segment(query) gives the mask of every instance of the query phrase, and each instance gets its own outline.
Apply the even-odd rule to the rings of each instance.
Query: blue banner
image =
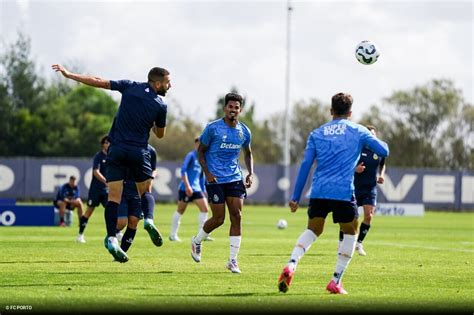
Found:
[[[25,205],[0,205],[0,226],[52,226],[56,225],[54,218],[54,206]]]

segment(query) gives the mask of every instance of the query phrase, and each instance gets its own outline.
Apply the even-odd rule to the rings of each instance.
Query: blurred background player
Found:
[[[200,138],[200,144],[198,150],[198,158],[206,178],[206,188],[212,213],[212,217],[206,221],[203,227],[196,236],[191,239],[191,256],[197,262],[201,262],[201,242],[208,237],[211,232],[223,224],[225,219],[226,203],[229,211],[230,223],[229,237],[230,247],[229,259],[226,266],[232,273],[240,273],[237,258],[241,242],[241,214],[243,207],[243,200],[247,197],[246,188],[251,187],[253,180],[253,159],[251,149],[251,133],[247,126],[237,120],[244,104],[242,96],[235,93],[228,93],[225,97],[223,118],[209,123],[205,128]],[[240,150],[243,148],[245,164],[248,171],[244,186],[242,173],[239,163]]]
[[[93,213],[94,209],[100,204],[105,208],[108,196],[107,182],[105,177],[106,171],[106,157],[108,148],[110,143],[108,136],[104,136],[101,140],[101,151],[96,153],[93,159],[93,174],[88,194],[88,201],[87,203],[88,207],[84,215],[80,217],[79,229],[79,233],[76,240],[81,243],[85,243],[84,232],[89,219]]]
[[[299,236],[288,263],[284,268],[278,280],[278,287],[281,292],[286,292],[291,284],[298,262],[322,233],[327,215],[332,212],[334,223],[339,223],[340,227],[344,233],[344,239],[338,250],[338,256],[333,277],[326,287],[330,293],[341,294],[348,294],[342,285],[341,279],[353,255],[356,241],[358,212],[354,197],[354,172],[362,150],[366,146],[370,148],[380,156],[388,156],[389,150],[387,144],[377,139],[365,127],[349,121],[353,100],[351,94],[339,93],[332,97],[331,106],[331,113],[333,120],[312,131],[308,137],[303,160],[300,167],[292,196],[289,205],[292,213],[298,209],[298,204],[310,170],[315,158],[317,162],[311,187],[307,229]]]
[[[169,238],[170,241],[181,241],[178,235],[178,232],[181,218],[185,211],[189,202],[194,202],[199,209],[198,222],[198,232],[203,227],[204,223],[207,219],[208,213],[208,202],[204,195],[205,191],[205,178],[197,157],[197,150],[199,146],[199,138],[195,138],[194,143],[195,149],[189,152],[186,156],[181,167],[181,181],[178,190],[178,202],[177,209],[173,216],[172,221],[171,230]],[[214,240],[209,236],[203,240],[208,241]]]
[[[368,148],[363,148],[356,170],[354,178],[355,196],[358,207],[362,206],[364,213],[364,219],[359,228],[359,233],[355,249],[361,256],[367,256],[362,244],[362,243],[370,228],[372,219],[375,212],[377,196],[377,184],[384,184],[385,166],[385,158],[379,156]],[[368,125],[367,129],[376,137],[376,129],[373,125]],[[339,234],[340,244],[342,241],[344,236],[341,230]]]
[[[53,202],[54,206],[59,209],[59,213],[60,221],[59,226],[65,227],[64,217],[66,208],[71,211],[77,208],[77,213],[79,220],[82,216],[83,212],[83,204],[80,197],[80,190],[76,183],[76,176],[70,176],[69,181],[61,186],[58,190],[55,198]]]
[[[119,91],[122,95],[121,102],[109,133],[110,144],[107,156],[107,172],[106,176],[109,189],[108,201],[104,213],[108,238],[108,251],[115,259],[123,263],[128,261],[128,256],[120,247],[116,237],[117,211],[121,201],[124,179],[128,176],[135,182],[141,199],[142,210],[145,215],[153,211],[155,201],[150,189],[153,175],[151,167],[150,154],[147,149],[150,130],[160,139],[165,136],[166,128],[167,106],[163,98],[171,87],[169,71],[163,68],[155,67],[148,72],[148,82],[136,82],[128,80],[107,80],[94,76],[87,76],[70,72],[59,64],[53,64],[52,69],[62,74],[66,78],[94,87]],[[153,225],[153,220],[145,221],[145,228],[155,239],[155,244],[162,245],[162,238],[157,228]]]

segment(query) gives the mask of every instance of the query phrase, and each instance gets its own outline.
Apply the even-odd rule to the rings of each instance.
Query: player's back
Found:
[[[166,120],[167,106],[161,97],[145,82],[142,83],[124,80],[118,81],[111,81],[111,89],[120,91],[122,95],[121,103],[109,134],[112,143],[127,147],[138,147],[147,148],[150,129],[155,123],[160,129],[166,125]]]
[[[313,178],[312,195],[317,198],[341,200],[351,200],[354,190],[353,180],[355,167],[360,155],[363,145],[369,143],[377,146],[376,150],[379,150],[381,155],[388,154],[388,150],[382,149],[382,143],[372,144],[374,142],[380,142],[372,136],[368,130],[364,127],[345,119],[335,119],[314,130],[311,134],[309,140],[316,151],[317,166]]]

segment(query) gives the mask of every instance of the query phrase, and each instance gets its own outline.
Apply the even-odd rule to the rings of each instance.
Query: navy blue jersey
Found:
[[[384,164],[385,158],[381,157],[369,149],[368,148],[364,148],[361,153],[360,159],[357,164],[364,163],[365,168],[362,173],[355,173],[354,178],[354,183],[356,192],[361,189],[366,190],[370,190],[376,186],[377,182],[377,176],[379,165],[381,168]]]
[[[105,177],[106,173],[106,155],[102,150],[98,152],[94,155],[93,162],[93,170],[99,170],[101,174]],[[91,182],[90,189],[105,189],[106,187],[105,183],[104,183],[99,180],[93,175],[92,178]]]
[[[150,129],[155,125],[159,128],[164,128],[166,124],[167,106],[162,97],[153,90],[148,83],[141,83],[127,80],[111,81],[110,82],[111,90],[116,90],[122,93],[122,99],[116,116],[109,133],[110,140],[113,144],[127,148],[147,148]]]
[[[59,188],[55,198],[55,201],[64,201],[66,198],[71,199],[75,199],[79,198],[80,193],[79,186],[72,187],[67,183],[65,184],[64,184]]]

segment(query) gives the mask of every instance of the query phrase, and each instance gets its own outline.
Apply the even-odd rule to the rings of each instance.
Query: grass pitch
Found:
[[[474,308],[474,213],[445,213],[429,212],[423,217],[375,217],[370,231],[364,243],[368,255],[364,258],[355,254],[343,279],[344,285],[349,294],[345,296],[328,294],[325,289],[335,267],[338,230],[329,217],[323,234],[313,245],[300,262],[290,289],[286,294],[278,293],[277,278],[288,259],[298,237],[306,226],[306,208],[301,208],[292,215],[287,208],[245,205],[243,215],[243,237],[239,258],[242,274],[232,274],[224,268],[229,254],[228,221],[213,233],[214,242],[203,242],[202,263],[195,263],[190,256],[190,237],[196,233],[198,209],[191,204],[182,219],[179,233],[183,243],[168,242],[167,238],[175,205],[158,203],[155,209],[155,222],[167,240],[159,249],[152,244],[141,222],[135,241],[128,253],[131,261],[124,264],[112,262],[112,257],[103,246],[105,227],[102,208],[96,209],[86,229],[86,244],[75,243],[77,218],[74,218],[74,227],[0,227],[0,314],[14,313],[6,309],[16,305],[29,307],[31,312],[171,312],[245,312],[252,311],[293,313],[297,311],[324,312],[336,311],[347,312],[414,311],[437,312],[472,312]],[[288,228],[283,230],[276,229],[276,222],[281,218],[288,220]]]

